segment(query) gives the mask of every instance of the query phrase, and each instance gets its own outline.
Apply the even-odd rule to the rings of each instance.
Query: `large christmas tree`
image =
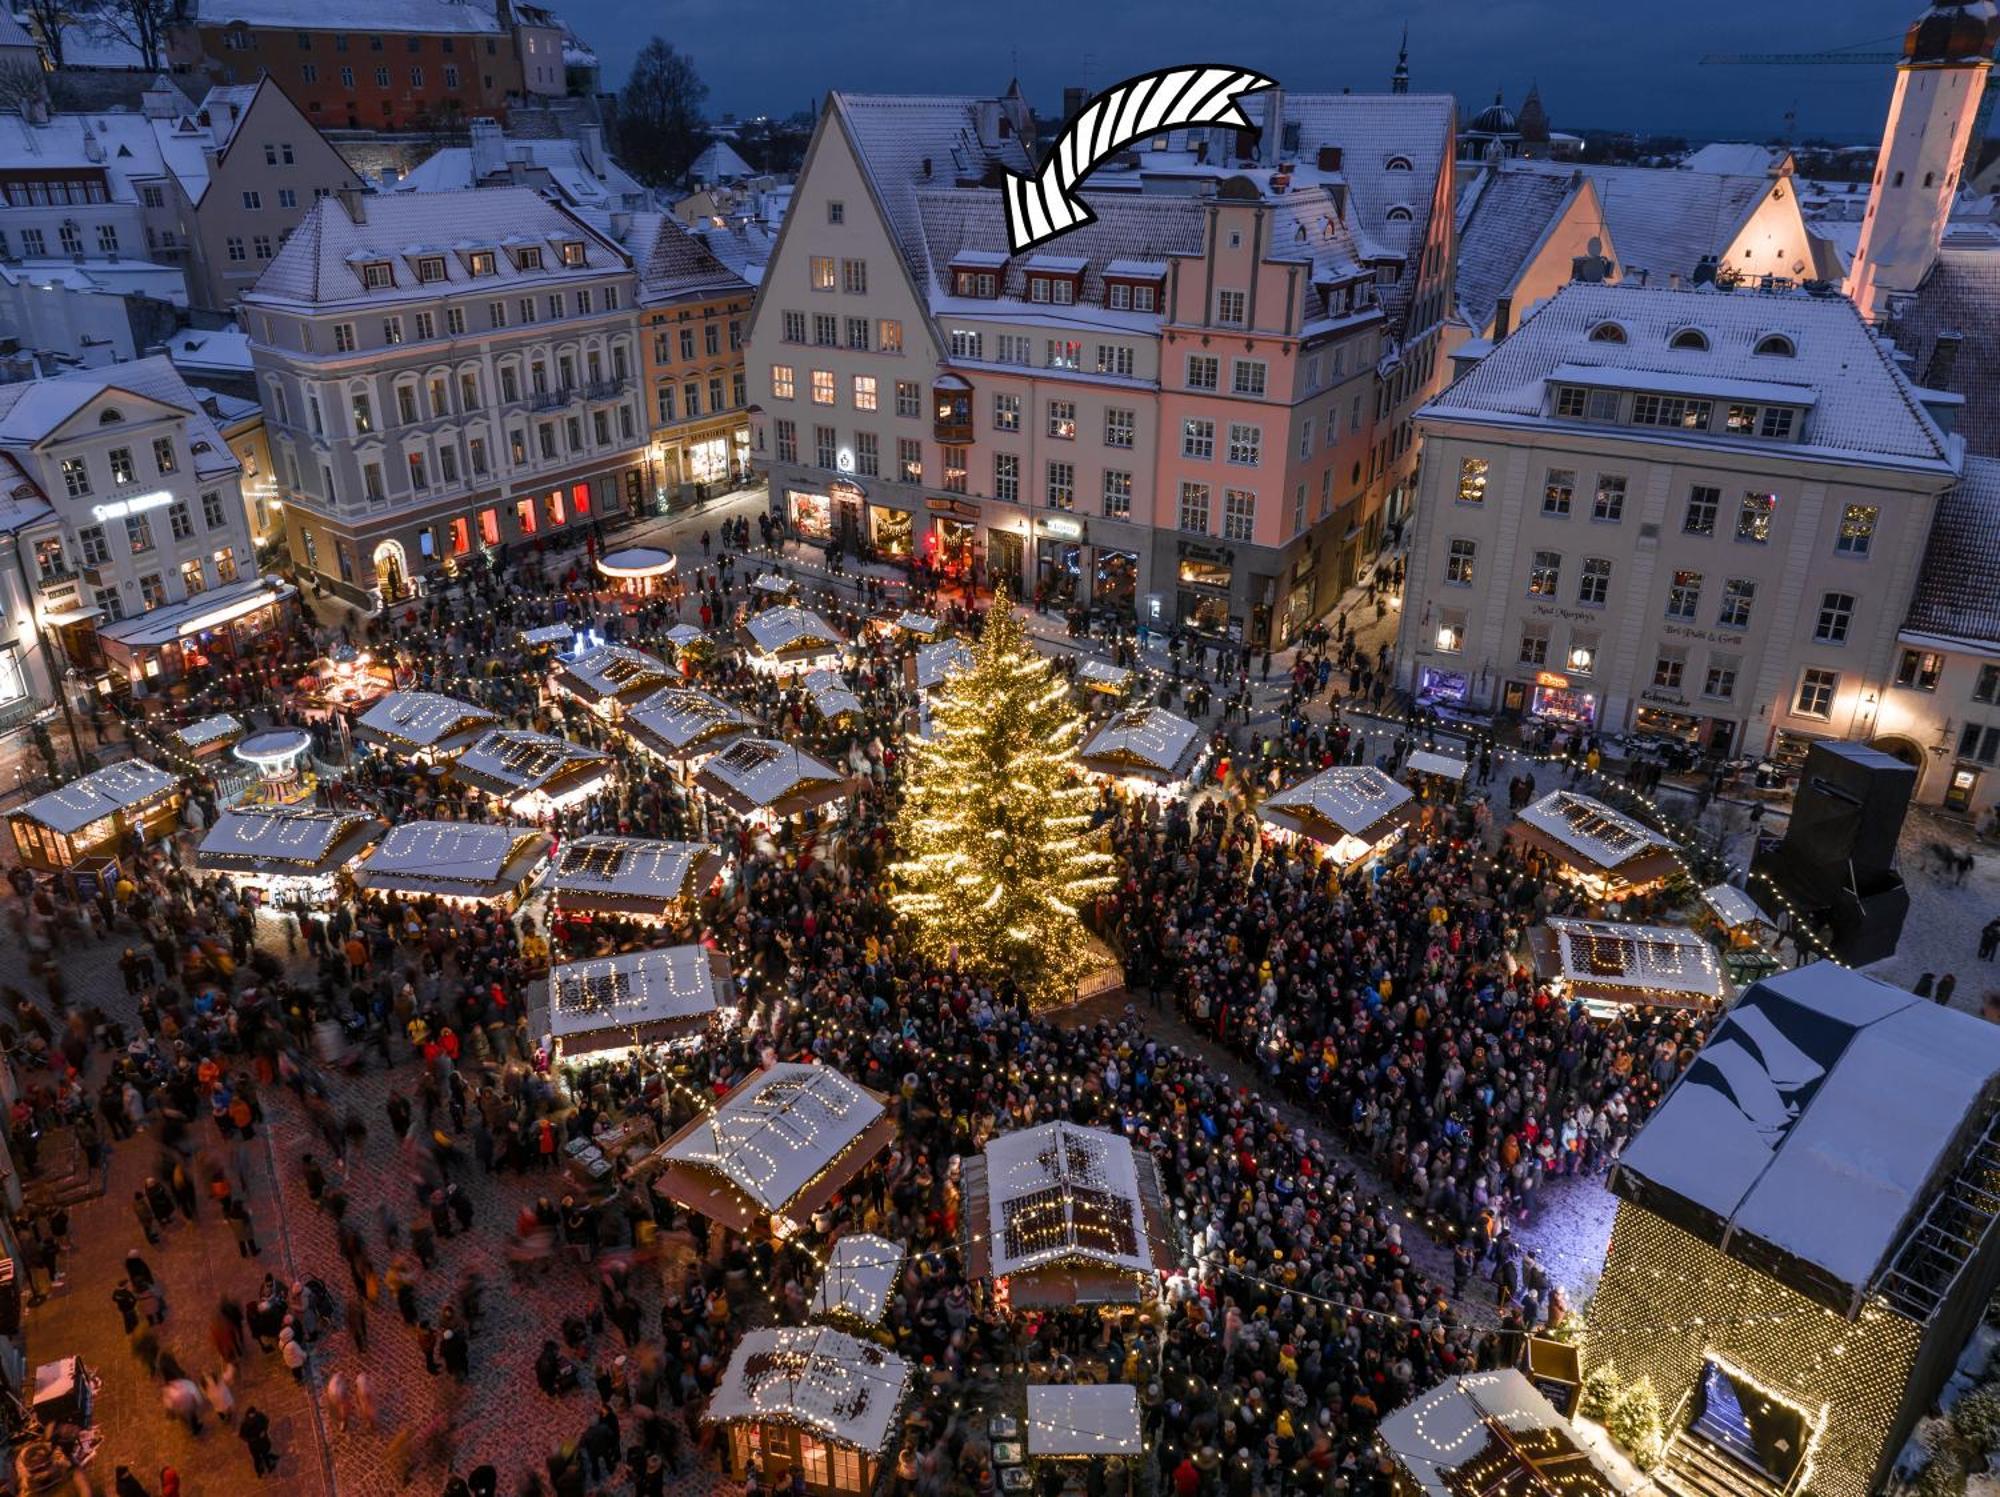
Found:
[[[1082,721],[1066,704],[1066,683],[1029,643],[1005,595],[996,597],[970,667],[931,694],[931,739],[913,745],[896,832],[902,860],[891,869],[899,884],[891,902],[914,923],[926,952],[994,975],[1011,975],[1032,999],[1045,1004],[1070,1000],[1078,978],[1092,965],[1090,938],[1077,917],[1080,900],[1112,884],[1110,855],[1085,845],[1095,795],[1073,764]]]

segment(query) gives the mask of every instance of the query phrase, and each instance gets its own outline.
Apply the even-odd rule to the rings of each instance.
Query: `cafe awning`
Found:
[[[130,654],[161,648],[215,629],[295,595],[297,589],[278,579],[255,578],[204,592],[179,603],[164,605],[134,617],[99,627],[99,641]]]

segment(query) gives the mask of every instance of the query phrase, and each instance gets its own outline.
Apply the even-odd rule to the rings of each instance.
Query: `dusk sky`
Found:
[[[637,48],[656,32],[692,54],[711,91],[711,112],[791,114],[831,87],[875,91],[996,92],[1016,70],[1035,105],[1053,109],[1068,82],[1103,88],[1130,74],[1163,65],[1214,61],[1261,68],[1300,90],[1383,89],[1407,18],[1415,89],[1450,91],[1477,109],[1501,86],[1513,105],[1536,78],[1555,127],[1613,127],[1734,138],[1781,134],[1784,112],[1796,102],[1800,134],[1871,140],[1879,132],[1893,77],[1886,66],[1701,67],[1698,59],[1710,51],[1896,50],[1919,0],[1829,0],[1804,10],[1751,0],[1695,0],[1663,10],[1587,0],[1426,0],[1404,7],[1371,0],[1337,6],[1321,0],[1265,0],[1236,7],[1195,0],[1016,0],[1000,6],[942,5],[907,0],[668,0],[557,0],[603,57],[606,86],[621,86]]]

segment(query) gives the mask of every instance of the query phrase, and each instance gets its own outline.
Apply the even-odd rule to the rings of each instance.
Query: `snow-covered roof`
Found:
[[[870,1233],[847,1233],[837,1240],[826,1255],[824,1274],[814,1293],[811,1311],[813,1318],[846,1317],[873,1325],[882,1322],[907,1256],[905,1245]]]
[[[690,751],[706,751],[728,740],[755,731],[755,722],[735,705],[700,689],[666,686],[639,702],[622,718],[621,727],[645,746],[671,757],[682,757]]]
[[[692,893],[691,883],[704,867],[711,866],[717,855],[707,844],[630,838],[612,835],[595,835],[571,839],[559,849],[551,876],[551,888],[559,897],[586,902],[603,898],[640,900],[665,904]]]
[[[1133,675],[1129,669],[1094,657],[1088,657],[1079,661],[1075,674],[1076,680],[1090,687],[1123,690]]]
[[[706,946],[693,944],[616,954],[552,967],[549,979],[549,1033],[562,1042],[614,1031],[614,1038],[638,1032],[643,1043],[653,1026],[685,1026],[700,1022],[719,1009],[719,997],[713,955]]]
[[[10,814],[15,817],[30,819],[60,834],[73,834],[113,814],[159,798],[177,788],[180,777],[145,761],[132,759],[105,766],[38,797]]]
[[[252,369],[249,335],[232,327],[222,329],[186,329],[174,335],[167,343],[168,355],[177,368],[196,376],[215,374],[247,375]]]
[[[912,611],[905,611],[893,621],[896,626],[915,634],[928,638],[935,636],[941,627],[940,620],[935,616]]]
[[[787,595],[795,591],[797,585],[795,579],[783,574],[772,572],[765,572],[758,575],[751,583],[752,588],[757,591],[774,595]]]
[[[1941,639],[1961,641],[1980,647],[2000,647],[2000,590],[1992,582],[2000,572],[2000,459],[1968,456],[1960,482],[1939,499],[1931,524],[1925,553],[1904,628]],[[1961,358],[1960,363],[1985,363],[1984,359]]]
[[[1448,1379],[1382,1419],[1377,1432],[1380,1442],[1425,1497],[1462,1497],[1469,1491],[1509,1493],[1559,1491],[1570,1497],[1613,1497],[1636,1487],[1598,1462],[1576,1442],[1569,1424],[1521,1372],[1511,1368]],[[1465,1468],[1477,1466],[1477,1480]]]
[[[610,755],[553,735],[513,729],[496,729],[483,734],[452,763],[452,776],[485,791],[511,800],[537,793],[554,796],[571,795],[609,778],[613,762]]]
[[[1884,348],[1847,299],[1788,292],[1690,290],[1573,282],[1562,287],[1535,315],[1424,408],[1433,417],[1482,421],[1514,428],[1557,428],[1601,435],[1609,430],[1628,440],[1686,442],[1789,461],[1804,457],[1871,458],[1884,465],[1949,471],[1954,460],[1948,443]],[[1733,381],[1757,386],[1765,398],[1810,408],[1800,442],[1775,442],[1718,431],[1616,427],[1554,417],[1548,386],[1560,373],[1566,381],[1642,385],[1684,395]],[[1706,349],[1669,347],[1671,338],[1688,327],[1701,330],[1709,343]],[[1788,340],[1797,353],[1790,357],[1754,352],[1773,333]],[[1604,323],[1623,328],[1625,342],[1605,341],[1591,336]],[[1691,181],[1700,174],[1671,174]]]
[[[1076,1257],[1141,1274],[1154,1271],[1135,1157],[1129,1140],[1105,1130],[1057,1122],[1007,1133],[991,1139],[984,1148],[987,1184],[987,1221],[993,1273],[997,1278]]]
[[[396,824],[357,869],[357,878],[366,887],[413,893],[434,893],[482,898],[508,891],[517,878],[524,878],[547,851],[551,839],[532,827],[463,822],[419,821]]]
[[[717,139],[711,141],[696,157],[688,172],[689,179],[705,183],[732,182],[756,175],[754,170],[728,142]]]
[[[1088,769],[1111,774],[1135,771],[1169,779],[1184,778],[1191,770],[1204,742],[1200,726],[1159,706],[1143,706],[1114,713],[1085,743],[1079,757]]]
[[[964,641],[953,638],[918,647],[915,653],[915,684],[921,690],[929,691],[940,685],[948,676],[971,670],[974,664],[973,650]]]
[[[834,798],[845,781],[841,771],[784,741],[757,737],[738,738],[703,762],[696,782],[741,811],[777,809],[795,797]]]
[[[170,730],[171,736],[190,749],[198,748],[243,734],[245,725],[232,715],[224,713],[212,715]]]
[[[338,25],[356,32],[498,34],[508,31],[490,0],[357,0],[340,8]],[[302,0],[198,0],[196,18],[199,25],[217,27],[234,24],[279,31],[322,30],[331,24],[328,13]]]
[[[693,232],[670,213],[637,214],[625,241],[632,249],[639,269],[641,306],[749,291],[752,287],[739,270],[717,256],[708,238]]]
[[[658,657],[633,647],[607,644],[561,660],[556,673],[556,685],[590,703],[612,699],[628,702],[679,681],[679,674]]]
[[[1508,294],[1541,249],[1576,193],[1590,191],[1585,178],[1570,179],[1540,172],[1511,170],[1504,164],[1488,167],[1463,190],[1458,207],[1456,297],[1460,317],[1478,334],[1492,327],[1499,299]],[[1603,254],[1615,253],[1606,233]],[[1515,308],[1516,321],[1527,308]]]
[[[1610,871],[1650,852],[1672,846],[1666,837],[1598,800],[1567,790],[1553,790],[1522,810],[1517,819],[1542,832],[1587,863]]]
[[[568,623],[551,623],[522,630],[520,637],[522,645],[529,648],[537,648],[555,644],[568,643],[576,633],[576,627]]]
[[[1672,275],[1691,276],[1705,257],[1724,257],[1740,229],[1769,195],[1790,188],[1760,169],[1754,174],[1734,174],[1537,159],[1516,161],[1509,170],[1536,171],[1566,180],[1580,174],[1592,182],[1617,251],[1620,275],[1629,279],[1642,270],[1655,282],[1667,282]],[[1794,252],[1810,264],[1809,246],[1800,242]]]
[[[832,719],[846,713],[859,715],[863,710],[863,704],[839,672],[827,668],[807,672],[803,683],[816,708],[825,718]]]
[[[894,1353],[826,1326],[750,1330],[741,1338],[709,1400],[705,1418],[712,1422],[754,1421],[799,1426],[816,1435],[871,1455],[880,1455],[889,1442],[910,1377],[909,1363]]]
[[[780,1213],[818,1175],[856,1141],[883,1112],[882,1102],[841,1073],[827,1066],[780,1062],[767,1067],[730,1094],[718,1107],[664,1148],[664,1158],[715,1169],[767,1213]]]
[[[794,606],[778,606],[750,615],[744,627],[757,648],[767,656],[776,657],[789,652],[839,650],[843,641],[835,629],[812,610]]]
[[[133,651],[157,648],[191,636],[272,605],[292,596],[296,589],[282,578],[253,576],[204,591],[179,602],[165,604],[138,615],[98,625],[99,639],[115,641]]]
[[[706,638],[705,634],[698,626],[688,623],[679,623],[667,630],[662,638],[679,649],[683,649]]]
[[[391,691],[375,701],[357,721],[357,727],[365,736],[370,734],[408,748],[423,749],[436,747],[450,739],[477,734],[500,721],[495,714],[485,709],[442,694],[419,691]]]
[[[1405,762],[1405,767],[1410,771],[1439,775],[1456,780],[1463,780],[1468,770],[1467,761],[1451,755],[1425,750],[1413,750]]]
[[[1677,164],[1681,170],[1752,177],[1772,174],[1790,158],[1790,152],[1782,147],[1774,147],[1748,142],[1712,142],[1700,147]]]
[[[1724,926],[1732,929],[1750,925],[1762,925],[1776,928],[1776,922],[1742,889],[1723,882],[1704,889],[1701,896],[1703,901]]]
[[[1033,1458],[1105,1458],[1113,1456],[1138,1456],[1144,1452],[1137,1387],[1130,1384],[1030,1384],[1026,1388],[1026,1453]]]
[[[1989,355],[2000,336],[2000,242],[1989,233],[1974,237],[1961,230],[1950,233],[1913,294],[1895,299],[1887,328],[1914,379],[1924,387],[1962,395],[1966,404],[1958,411],[1953,429],[1965,437],[1969,451],[1991,458],[2000,455],[2000,362]]]
[[[316,871],[351,860],[385,825],[368,812],[332,811],[301,807],[243,807],[223,811],[204,836],[196,855],[196,867],[227,871]]]
[[[1564,981],[1601,998],[1616,998],[1627,991],[1642,1002],[1646,994],[1670,994],[1716,1001],[1727,990],[1716,952],[1703,937],[1684,927],[1653,926],[1553,917],[1544,922],[1552,938],[1557,972]]]
[[[644,188],[601,149],[594,165],[581,142],[568,138],[519,138],[496,134],[490,143],[482,140],[475,146],[440,148],[406,173],[395,185],[395,191],[441,192],[491,186],[508,180],[514,162],[527,170],[534,182],[544,178],[571,208],[617,208],[628,201],[644,201]]]
[[[51,436],[88,403],[103,393],[122,392],[168,405],[184,415],[186,435],[197,475],[207,479],[241,471],[239,463],[173,363],[162,354],[95,368],[71,370],[55,376],[0,386],[0,447],[28,448]],[[0,116],[0,131],[7,117]]]
[[[1414,800],[1413,792],[1373,766],[1338,766],[1321,771],[1302,782],[1268,797],[1259,809],[1259,818],[1321,841],[1337,840],[1341,835],[1375,841],[1387,832],[1386,822]]]
[[[1652,1191],[1666,1191],[1695,1207],[1716,1235],[1756,1239],[1815,1268],[1858,1295],[1884,1270],[1934,1182],[1956,1169],[2000,1078],[2000,1027],[1832,963],[1822,962],[1769,976],[1744,991],[1621,1156],[1619,1192],[1647,1203]]]

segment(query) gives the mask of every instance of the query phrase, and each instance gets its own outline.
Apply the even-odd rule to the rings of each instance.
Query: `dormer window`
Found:
[[[1791,340],[1783,335],[1774,333],[1761,337],[1753,349],[1756,355],[1793,358],[1797,352]]]
[[[574,268],[584,266],[586,262],[585,244],[580,241],[564,241],[560,247],[561,263],[566,267]]]
[[[1076,293],[1076,283],[1072,278],[1052,276],[1030,276],[1029,281],[1029,295],[1032,302],[1067,306],[1074,304]]]
[[[1390,156],[1385,164],[1385,170],[1393,172],[1413,172],[1413,164],[1408,157],[1399,155]]]
[[[1411,210],[1407,207],[1399,205],[1389,209],[1386,215],[1387,222],[1410,222],[1414,218]]]
[[[1589,334],[1589,341],[1619,344],[1625,344],[1629,341],[1626,331],[1621,325],[1614,322],[1603,322],[1592,328]]]
[[[468,258],[469,273],[475,278],[490,277],[496,273],[496,257],[492,251],[475,251]]]
[[[1670,337],[1669,344],[1670,348],[1678,350],[1709,351],[1710,343],[1707,335],[1697,328],[1684,328],[1677,331]]]
[[[997,279],[991,271],[956,270],[953,275],[954,294],[965,297],[992,299],[997,296]]]
[[[417,278],[420,283],[444,282],[447,278],[446,264],[443,256],[424,256],[417,259]]]
[[[540,270],[543,265],[541,246],[530,245],[520,247],[516,253],[517,268],[521,270]]]
[[[395,284],[392,264],[386,261],[366,262],[362,268],[362,281],[365,289],[391,289]]]

